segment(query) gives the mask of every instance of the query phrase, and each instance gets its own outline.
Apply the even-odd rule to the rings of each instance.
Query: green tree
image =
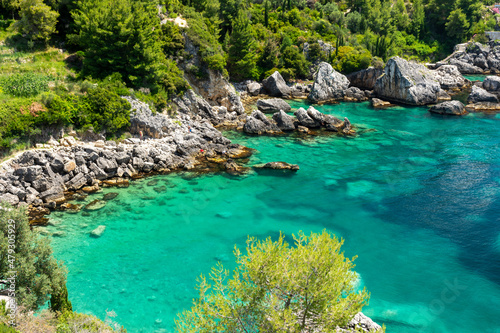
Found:
[[[421,33],[422,33],[424,28],[425,16],[424,7],[422,3],[422,0],[414,0],[413,3],[413,10],[411,23],[411,31],[417,38],[420,37]]]
[[[48,6],[41,0],[22,0],[20,3],[20,13],[21,19],[15,24],[18,31],[29,39],[38,41],[47,42],[56,31],[57,17],[58,19],[59,14]]]
[[[0,280],[6,280],[12,277],[11,271],[17,272],[15,279],[15,290],[17,303],[29,310],[36,310],[48,301],[52,295],[60,295],[65,297],[67,303],[67,293],[64,293],[66,282],[66,268],[53,257],[49,239],[31,231],[25,208],[13,208],[2,202],[0,212]]]
[[[454,39],[459,42],[463,40],[466,34],[469,27],[469,23],[466,16],[460,8],[451,12],[448,18],[446,25],[446,31],[449,37]]]
[[[252,28],[246,11],[241,8],[236,19],[233,23],[233,31],[230,37],[229,43],[230,43],[228,54],[228,61],[230,76],[235,80],[250,78],[258,79],[258,74],[256,64],[257,59],[255,50],[256,44],[253,34]]]
[[[365,290],[355,291],[356,274],[352,270],[354,266],[351,259],[345,258],[341,250],[342,242],[324,230],[323,233],[308,236],[301,232],[293,238],[296,246],[290,246],[284,239],[282,234],[275,243],[269,238],[263,242],[250,237],[247,243],[247,252],[244,256],[236,247],[235,254],[238,266],[231,275],[220,263],[213,268],[209,276],[210,284],[202,274],[199,280],[199,297],[195,300],[192,308],[180,314],[176,324],[177,332],[326,332],[335,331],[337,326],[345,326],[362,307],[368,303],[369,295]]]
[[[156,8],[153,2],[126,0],[117,2],[110,0],[88,0],[79,2],[79,9],[72,12],[78,32],[72,39],[84,49],[84,60],[83,75],[98,78],[104,78],[116,72],[120,73],[127,84],[138,87],[145,86],[155,86],[163,74],[160,69],[165,59],[162,49],[162,38],[160,38],[160,27]]]

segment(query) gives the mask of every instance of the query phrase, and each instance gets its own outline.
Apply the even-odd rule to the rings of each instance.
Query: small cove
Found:
[[[47,228],[50,232],[63,231],[65,237],[53,237],[53,246],[57,258],[65,261],[69,270],[68,289],[75,310],[94,314],[104,319],[106,310],[116,312],[114,320],[132,332],[171,332],[176,313],[189,306],[196,293],[194,289],[196,277],[207,273],[219,259],[230,269],[233,261],[232,251],[235,244],[242,248],[248,235],[264,238],[269,236],[276,237],[281,230],[288,235],[300,231],[320,231],[325,228],[345,239],[344,250],[348,256],[358,255],[356,271],[362,276],[360,281],[372,294],[370,305],[363,311],[393,332],[499,332],[498,311],[500,303],[500,161],[498,132],[500,115],[478,113],[460,117],[443,117],[430,114],[426,108],[397,107],[385,110],[373,110],[367,102],[319,106],[318,110],[341,118],[348,117],[358,128],[358,137],[251,137],[236,133],[227,134],[233,141],[257,149],[249,164],[280,160],[301,165],[297,175],[257,174],[240,177],[218,174],[195,177],[188,173],[158,176],[133,182],[128,189],[108,188],[88,199],[100,198],[104,193],[115,192],[119,194],[101,210],[87,214],[52,213],[51,220],[55,225]],[[88,233],[99,225],[107,225],[101,238],[90,238]],[[303,106],[303,102],[290,102],[293,108]]]

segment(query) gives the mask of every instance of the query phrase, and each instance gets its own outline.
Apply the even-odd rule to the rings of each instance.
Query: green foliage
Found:
[[[35,310],[44,305],[49,299],[51,294],[61,293],[66,283],[66,269],[53,257],[49,239],[38,235],[30,230],[29,224],[26,212],[26,208],[12,208],[2,203],[2,209],[0,209],[0,252],[0,279],[4,280],[11,277],[8,271],[17,271],[15,290],[17,303],[29,310]],[[15,239],[15,260],[11,260],[7,254],[9,253],[9,239]],[[10,225],[9,220],[16,221]],[[11,263],[14,268],[10,268]]]
[[[13,96],[20,97],[26,97],[35,96],[42,92],[49,90],[48,84],[52,78],[44,75],[33,73],[27,72],[29,73],[17,74],[13,74],[7,77],[0,81],[0,84],[4,92]]]
[[[18,31],[29,39],[34,40],[38,40],[46,43],[56,31],[56,25],[59,14],[58,12],[54,11],[41,0],[21,0],[19,5],[20,7],[20,13],[21,19],[15,24]]]
[[[453,38],[459,42],[463,41],[466,33],[470,25],[465,14],[464,14],[460,8],[451,12],[447,20],[446,26],[446,30],[449,36]]]
[[[131,107],[129,103],[114,92],[102,87],[97,87],[89,90],[86,95],[82,96],[79,101],[79,106],[80,110],[77,116],[76,122],[79,127],[92,126],[98,132],[105,130],[108,135],[117,133],[120,129],[125,128],[130,125],[130,111]]]
[[[338,48],[338,54],[332,64],[333,67],[337,70],[344,73],[349,73],[357,71],[368,68],[370,66],[372,59],[370,52],[365,49],[359,48],[354,48],[350,46],[342,46]]]
[[[255,51],[256,45],[248,16],[246,11],[240,10],[237,17],[233,23],[233,31],[229,39],[228,62],[229,72],[232,79],[239,80],[250,78],[257,79],[258,77],[257,64],[257,59]]]
[[[184,311],[176,322],[177,332],[298,332],[312,331],[325,332],[335,331],[337,326],[345,326],[352,317],[368,302],[369,294],[365,291],[355,291],[356,274],[352,270],[354,266],[351,259],[345,258],[341,250],[342,241],[324,231],[321,235],[312,233],[309,237],[300,232],[298,236],[293,236],[295,243],[294,248],[285,242],[283,234],[275,243],[269,238],[263,242],[249,237],[246,256],[235,248],[236,261],[238,265],[231,275],[220,263],[213,268],[209,276],[209,281],[202,275],[198,281],[199,298],[195,300],[191,310]]]
[[[308,75],[309,62],[305,58],[304,54],[300,51],[298,47],[294,45],[295,46],[289,46],[284,49],[282,53],[281,62],[282,60],[281,67],[289,70],[287,74],[288,80],[296,78],[304,78]]]
[[[68,293],[66,285],[65,285],[60,288],[60,290],[51,294],[50,305],[51,310],[63,313],[68,311],[72,313],[72,305],[68,298]]]

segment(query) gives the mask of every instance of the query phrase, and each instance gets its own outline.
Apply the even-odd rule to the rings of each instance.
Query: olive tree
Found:
[[[13,282],[17,304],[28,310],[36,310],[51,300],[52,309],[60,311],[71,310],[71,303],[67,300],[66,279],[66,268],[53,257],[49,239],[41,236],[37,233],[30,230],[29,223],[25,208],[12,208],[9,204],[0,203],[0,280],[9,280],[8,287]]]
[[[345,325],[368,303],[369,295],[365,289],[357,291],[355,287],[356,277],[353,260],[345,257],[341,251],[342,241],[324,231],[320,234],[311,233],[310,237],[301,232],[293,238],[296,246],[290,246],[281,235],[275,243],[269,238],[263,242],[249,237],[245,255],[235,248],[237,266],[231,274],[220,263],[211,270],[208,280],[202,275],[198,281],[199,297],[193,301],[192,308],[181,313],[176,321],[176,332],[330,332]]]

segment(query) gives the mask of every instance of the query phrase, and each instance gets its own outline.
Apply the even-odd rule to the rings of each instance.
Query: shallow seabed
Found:
[[[250,162],[255,163],[280,160],[299,164],[301,168],[297,175],[257,174],[236,178],[225,175],[207,175],[193,178],[188,173],[154,177],[134,182],[128,189],[105,189],[103,193],[116,192],[120,194],[104,208],[87,216],[53,213],[50,231],[63,230],[66,236],[53,238],[54,253],[69,267],[68,290],[75,310],[94,314],[104,319],[107,311],[113,310],[117,317],[107,317],[125,326],[129,332],[172,332],[175,313],[190,306],[196,279],[201,273],[207,274],[218,260],[232,268],[234,244],[244,247],[247,235],[276,238],[281,230],[288,236],[301,230],[318,232],[325,228],[345,239],[344,250],[348,256],[358,255],[356,271],[361,275],[361,282],[371,293],[370,306],[362,310],[377,322],[386,324],[389,332],[500,332],[500,135],[500,115],[470,114],[464,117],[443,117],[429,114],[426,108],[396,108],[385,110],[372,110],[367,103],[351,103],[317,107],[320,111],[347,118],[358,127],[358,137],[348,138],[331,136],[302,139],[295,137],[250,137],[232,133],[233,141],[258,149]],[[88,233],[99,225],[107,225],[101,238],[90,238]],[[294,109],[304,104],[292,101]]]

